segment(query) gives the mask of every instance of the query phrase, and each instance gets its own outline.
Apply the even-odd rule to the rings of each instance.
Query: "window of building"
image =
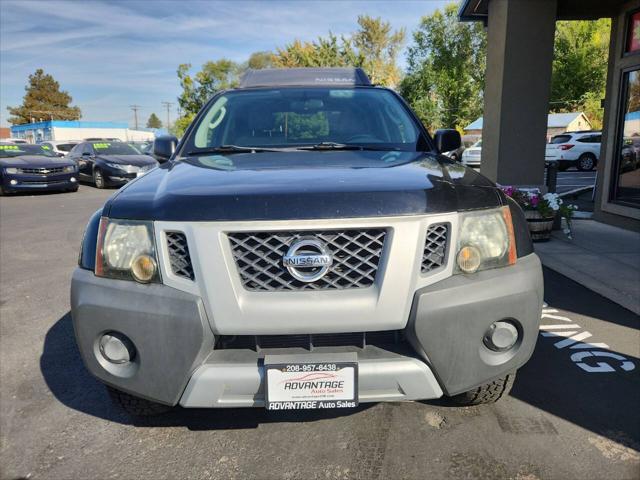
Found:
[[[625,53],[632,53],[640,51],[640,10],[631,14],[628,18],[629,18],[627,28],[627,40],[626,44]]]
[[[623,72],[623,83],[620,127],[617,133],[616,152],[616,159],[614,163],[613,182],[611,193],[611,201],[617,203],[640,208],[640,69]]]

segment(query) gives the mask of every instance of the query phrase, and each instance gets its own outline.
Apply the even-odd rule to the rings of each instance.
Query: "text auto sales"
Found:
[[[330,408],[352,408],[356,406],[356,401],[284,401],[282,402],[271,402],[268,407],[269,410],[288,410],[307,409]]]

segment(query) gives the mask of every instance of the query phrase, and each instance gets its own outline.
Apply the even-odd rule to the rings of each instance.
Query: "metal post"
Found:
[[[557,189],[557,185],[558,163],[556,162],[549,162],[547,165],[547,171],[546,184],[548,192],[552,193],[556,193]]]

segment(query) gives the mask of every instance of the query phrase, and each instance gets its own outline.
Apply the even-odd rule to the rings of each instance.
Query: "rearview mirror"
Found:
[[[166,136],[157,137],[154,141],[153,146],[153,155],[159,163],[163,163],[168,161],[171,157],[175,151],[178,141],[177,137],[168,135]]]
[[[460,147],[462,143],[460,134],[457,130],[453,129],[440,129],[435,132],[434,140],[439,153],[450,152],[448,151],[456,150]]]

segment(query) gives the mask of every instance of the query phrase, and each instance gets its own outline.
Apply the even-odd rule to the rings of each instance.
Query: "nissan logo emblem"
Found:
[[[313,238],[302,238],[293,242],[283,258],[283,264],[294,278],[303,282],[310,283],[320,279],[328,272],[333,262],[333,258],[330,251],[324,243],[317,239]]]

